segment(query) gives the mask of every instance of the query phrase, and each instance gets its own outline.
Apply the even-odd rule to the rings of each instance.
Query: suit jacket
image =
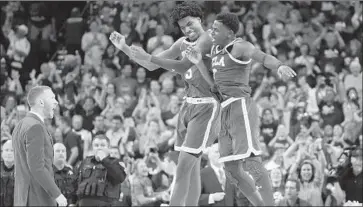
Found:
[[[235,189],[227,180],[225,186],[225,190],[223,190],[221,185],[215,172],[210,166],[207,167],[202,169],[201,172],[201,191],[202,189],[201,195],[199,201],[199,206],[234,206],[234,200],[236,192],[235,193]],[[225,192],[225,194],[224,199],[220,201],[213,204],[208,204],[209,196],[211,194],[215,193],[217,192]]]
[[[61,193],[54,180],[53,164],[53,142],[51,137],[44,124],[36,114],[29,113],[15,126],[13,133],[13,144],[15,159],[15,171],[14,206],[56,206],[56,202],[55,200]]]

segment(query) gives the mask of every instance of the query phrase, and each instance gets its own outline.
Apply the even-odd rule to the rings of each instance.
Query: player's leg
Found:
[[[222,123],[220,145],[221,160],[224,164],[227,178],[237,189],[243,193],[254,206],[260,206],[264,205],[263,199],[262,199],[260,194],[257,190],[253,179],[248,173],[243,170],[241,159],[243,153],[247,152],[248,148],[247,141],[243,142],[245,141],[239,136],[246,134],[245,130],[241,123],[243,123],[243,117],[240,116],[242,112],[241,107],[240,101],[236,101],[223,109],[222,110],[222,120],[226,123]]]
[[[261,157],[251,157],[244,160],[243,166],[244,170],[248,171],[254,179],[257,187],[263,199],[266,206],[274,206],[273,191],[269,175],[266,169],[263,165]],[[258,148],[259,143],[258,136],[259,125],[258,114],[258,110],[256,105],[253,100],[249,99],[251,100],[246,100],[246,108],[248,108],[248,117],[253,143],[252,141],[252,145],[256,146],[253,148]]]
[[[261,195],[266,206],[272,206],[274,205],[273,192],[269,175],[265,167],[263,166],[262,161],[260,157],[252,157],[250,158],[246,158],[244,162],[243,163],[243,169],[249,173],[254,179],[255,180],[257,189]]]
[[[170,201],[170,206],[184,206],[186,202],[185,200],[190,187],[190,182],[192,174],[192,171],[194,167],[197,163],[199,163],[200,156],[191,154],[187,152],[183,151],[181,151],[179,156],[178,163],[175,176],[175,182],[173,190]]]
[[[188,206],[198,206],[200,196],[201,192],[201,179],[200,174],[201,156],[200,158],[194,167],[191,174],[190,184],[188,193],[185,201],[185,205]]]

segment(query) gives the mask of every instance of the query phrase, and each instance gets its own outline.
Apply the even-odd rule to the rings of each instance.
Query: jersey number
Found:
[[[185,74],[185,78],[187,79],[191,79],[192,77],[192,69],[191,68],[187,70]]]

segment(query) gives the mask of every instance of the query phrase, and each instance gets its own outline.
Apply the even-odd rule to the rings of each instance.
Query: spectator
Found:
[[[136,93],[137,82],[136,81],[132,76],[131,78],[132,70],[132,66],[128,64],[129,65],[125,65],[123,69],[121,71],[121,76],[118,77],[111,81],[116,87],[116,92],[117,96],[122,96],[126,94],[131,95],[129,96],[134,96]]]
[[[1,149],[1,164],[0,162],[1,175],[0,180],[1,178],[1,193],[0,198],[1,206],[13,206],[14,192],[14,154],[11,140],[6,140],[4,143],[2,140]]]
[[[83,117],[83,128],[90,131],[93,130],[94,125],[92,123],[97,116],[99,116],[99,115],[101,111],[99,107],[97,106],[94,98],[88,96],[82,101],[83,103],[82,109],[79,102],[76,107],[75,112]]]
[[[152,183],[150,179],[149,177],[148,179],[149,170],[146,165],[145,161],[141,159],[139,159],[135,161],[134,166],[134,171],[133,177],[131,183],[131,187],[132,193],[131,191],[132,201],[132,206],[160,206],[160,204],[167,201],[168,199],[168,195],[166,192],[162,192],[156,193],[152,187]]]
[[[61,117],[60,120],[59,126],[62,131],[63,135],[63,142],[66,148],[67,154],[66,161],[67,159],[67,165],[72,166],[76,166],[80,160],[81,161],[83,158],[83,154],[82,143],[81,145],[82,140],[80,136],[72,131],[71,128],[71,121],[70,119],[65,117]]]
[[[264,142],[266,143],[269,143],[272,139],[275,136],[278,125],[278,124],[274,119],[273,114],[271,109],[267,108],[263,110],[261,119],[261,123],[260,128],[261,134],[264,138]]]
[[[355,59],[350,63],[349,68],[351,73],[346,76],[344,80],[344,85],[345,89],[348,89],[352,87],[356,89],[361,95],[362,91],[362,84],[358,84],[363,82],[362,77],[361,65],[357,59]],[[359,97],[362,99],[362,96]]]
[[[156,36],[151,37],[148,41],[147,44],[147,52],[151,54],[158,54],[162,52],[171,46],[174,42],[173,38],[171,36],[167,35],[164,34],[164,29],[163,25],[160,25],[160,24],[156,26]]]
[[[92,67],[98,72],[100,72],[101,61],[103,53],[106,48],[108,43],[108,39],[107,38],[104,34],[100,32],[100,27],[99,23],[95,20],[94,20],[90,23],[89,27],[90,31],[85,33],[82,37],[82,49],[85,53],[84,61],[85,65],[88,65]]]
[[[10,44],[7,51],[7,55],[10,59],[23,63],[25,59],[29,54],[30,50],[30,44],[26,37],[28,33],[28,28],[24,25],[19,25],[16,29],[15,33],[14,31],[10,32],[9,36],[8,36],[10,43]]]
[[[81,15],[79,8],[75,7],[74,7],[71,12],[70,17],[66,20],[65,29],[65,35],[64,33],[65,39],[65,45],[67,49],[67,50],[70,54],[74,54],[76,50],[81,51],[81,47],[82,37],[83,34],[85,29],[84,26],[84,20]]]
[[[299,181],[298,181],[295,179],[289,179],[286,181],[285,190],[285,194],[284,198],[277,203],[277,206],[313,206],[305,200],[299,198],[298,195],[300,191],[300,186]]]
[[[91,149],[92,135],[92,134],[90,131],[83,128],[83,120],[82,116],[78,115],[74,115],[72,118],[72,131],[81,137],[82,142],[82,146],[81,148],[83,152],[83,158],[85,158],[89,153]]]

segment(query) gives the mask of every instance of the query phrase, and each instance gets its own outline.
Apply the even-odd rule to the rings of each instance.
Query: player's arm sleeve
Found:
[[[271,70],[276,71],[283,63],[273,56],[265,53],[262,51],[254,47],[254,45],[246,41],[239,44],[238,45],[238,50],[243,51],[243,56],[245,56],[251,58],[256,61],[263,64],[265,67]]]
[[[45,161],[44,163],[45,157],[44,148],[43,148],[46,137],[45,137],[43,128],[40,124],[36,124],[29,129],[26,134],[26,154],[28,166],[30,171],[31,175],[40,186],[54,199],[55,199],[62,194],[54,181],[53,175],[45,168]]]
[[[125,180],[126,176],[126,173],[124,167],[122,166],[121,165],[118,160],[114,159],[110,159],[110,157],[107,157],[103,159],[101,163],[107,170],[107,179],[114,185],[121,183]]]
[[[196,46],[201,52],[202,54],[202,61],[201,61],[196,65],[198,69],[201,73],[203,77],[208,83],[211,87],[215,85],[214,80],[211,74],[209,69],[205,66],[203,59],[205,59],[207,54],[210,54],[211,48],[213,43],[212,42],[211,37],[207,34],[209,33],[204,33],[200,38],[200,42],[199,40]]]

